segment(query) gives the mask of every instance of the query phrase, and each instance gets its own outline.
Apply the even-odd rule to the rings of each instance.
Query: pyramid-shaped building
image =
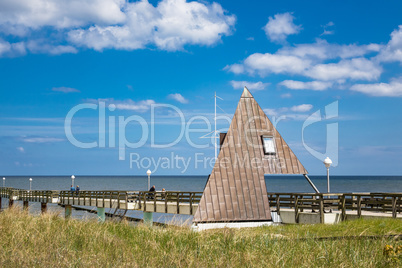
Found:
[[[198,209],[193,219],[193,223],[242,222],[271,221],[271,216],[264,174],[307,174],[306,170],[284,140],[245,86],[227,134],[221,136],[221,149],[214,167],[205,187]]]

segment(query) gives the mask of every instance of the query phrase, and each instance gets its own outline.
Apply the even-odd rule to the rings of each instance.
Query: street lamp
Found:
[[[328,157],[326,157],[326,158],[323,163],[324,163],[327,169],[327,192],[330,193],[330,189],[329,174],[329,167],[331,166],[332,162],[332,160]]]
[[[73,175],[71,176],[72,182],[72,187],[74,187],[74,182],[75,176]]]
[[[147,173],[148,177],[148,191],[150,188],[150,176],[152,172],[148,169],[146,173]]]
[[[30,183],[30,190],[31,192],[32,184],[32,178],[29,179]]]
[[[5,186],[5,182],[6,178],[4,176],[3,178],[3,189]]]

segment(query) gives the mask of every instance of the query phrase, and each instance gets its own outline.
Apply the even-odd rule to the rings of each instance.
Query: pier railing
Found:
[[[16,193],[18,195],[18,199],[24,201],[36,202],[47,203],[53,203],[58,201],[59,195],[59,191],[51,190],[33,190],[29,191],[25,190],[20,190],[16,191]]]
[[[98,207],[112,207],[120,209],[126,209],[128,203],[133,203],[138,204],[138,209],[146,211],[148,206],[152,205],[156,212],[156,204],[161,205],[165,204],[165,214],[168,210],[168,205],[172,207],[172,203],[176,205],[176,213],[180,214],[180,205],[185,204],[189,204],[190,214],[193,214],[202,196],[202,192],[189,192],[171,191],[161,192],[159,191],[155,192],[143,191],[81,191],[77,192],[67,191],[59,191],[59,203],[63,204],[72,205],[90,206],[94,205]]]
[[[147,210],[146,206],[150,201],[154,203],[153,206],[156,212],[156,206],[157,202],[161,203],[162,201],[165,205],[165,213],[168,213],[168,204],[170,205],[175,202],[177,211],[176,212],[178,215],[180,212],[180,204],[185,203],[189,203],[190,215],[192,215],[196,208],[195,209],[194,205],[198,205],[201,199],[203,192],[184,192],[176,191],[156,192],[140,191],[136,193],[138,194],[135,199],[139,202],[139,209]]]
[[[53,203],[57,202],[61,204],[104,207],[111,207],[121,209],[138,209],[146,211],[158,211],[162,210],[166,213],[180,213],[180,207],[184,205],[189,207],[189,215],[194,214],[202,197],[203,192],[158,191],[154,192],[142,191],[81,191],[77,192],[65,191],[41,191],[35,190],[31,191],[9,187],[0,187],[0,197],[16,200],[47,203]],[[351,214],[361,217],[363,213],[378,212],[387,214],[391,217],[395,218],[402,213],[402,193],[336,193],[330,194],[318,193],[274,193],[268,192],[269,203],[272,211],[276,211],[280,215],[282,209],[291,209],[295,211],[295,222],[299,222],[299,217],[301,212],[308,212],[319,213],[321,222],[324,222],[324,213],[332,211],[340,212],[343,221]]]
[[[356,211],[356,215],[361,218],[362,214],[362,211],[377,212],[391,212],[392,217],[396,218],[398,213],[402,213],[402,193],[336,193],[332,194],[304,193],[268,193],[268,197],[270,205],[272,211],[276,211],[280,215],[280,210],[286,208],[295,210],[295,219],[296,223],[299,222],[299,214],[305,210],[309,210],[320,214],[320,221],[324,223],[324,213],[335,210],[341,212],[342,220],[346,220],[346,211]]]
[[[3,198],[10,198],[15,196],[18,197],[18,191],[25,191],[22,189],[15,188],[9,187],[0,187],[0,196]]]
[[[67,191],[60,191],[59,196],[59,203],[64,204],[71,205],[92,206],[93,204],[98,207],[105,207],[106,202],[109,202],[109,206],[114,206],[120,209],[123,202],[127,204],[129,200],[133,200],[133,192],[121,191],[81,191],[77,192]]]

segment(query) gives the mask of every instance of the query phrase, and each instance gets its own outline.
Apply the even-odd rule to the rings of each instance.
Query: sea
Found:
[[[330,176],[330,193],[385,192],[402,192],[402,176]],[[81,190],[101,190],[144,191],[148,190],[148,176],[76,176],[74,184],[79,186]],[[4,182],[4,186],[25,189],[29,189],[30,185],[29,178],[32,178],[31,187],[32,190],[69,190],[71,185],[71,176],[7,176],[5,181],[0,181],[0,183]],[[187,191],[202,192],[207,182],[207,176],[150,176],[151,185],[155,185],[157,191],[164,188],[168,191]],[[305,178],[301,175],[267,175],[265,179],[268,192],[285,193],[297,192],[312,193],[315,192]],[[154,221],[164,223],[185,224],[191,222],[193,216],[154,213]],[[327,176],[310,175],[309,177],[321,193],[327,193]],[[79,210],[73,210],[72,218],[81,219],[96,219],[96,214],[86,212]],[[29,209],[30,213],[36,214],[40,214],[40,203],[31,202]],[[48,210],[54,213],[64,213],[64,209],[55,204],[48,204]],[[142,211],[128,211],[126,216],[138,219],[142,219]],[[7,200],[3,199],[3,209],[7,204]],[[105,211],[112,213],[115,210]]]

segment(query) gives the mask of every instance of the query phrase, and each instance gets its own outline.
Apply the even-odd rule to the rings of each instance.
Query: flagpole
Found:
[[[214,138],[215,154],[215,162],[217,158],[217,141],[216,143],[217,138],[216,123],[216,91],[215,93],[214,99],[215,101],[215,105],[214,110],[215,108],[214,119],[214,123],[215,127],[214,134]]]

